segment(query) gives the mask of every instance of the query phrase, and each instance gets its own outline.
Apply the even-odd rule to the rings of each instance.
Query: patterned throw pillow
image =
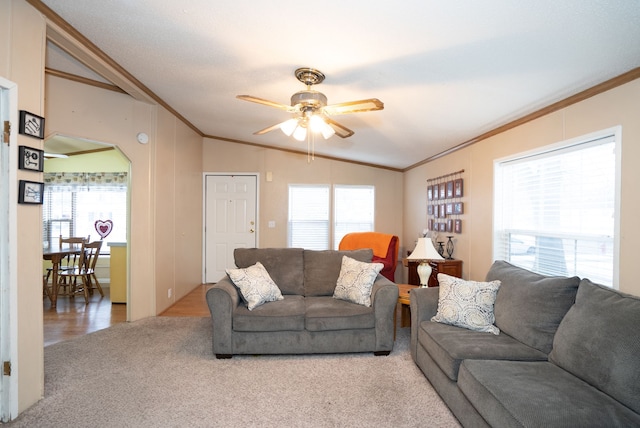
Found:
[[[334,292],[333,297],[337,299],[343,300],[369,307],[371,306],[371,293],[373,284],[378,274],[383,268],[383,263],[367,263],[358,261],[347,256],[343,256],[342,261],[341,269]]]
[[[488,282],[467,281],[444,274],[438,274],[439,290],[439,298],[437,312],[431,321],[457,326],[476,331],[489,332],[498,335],[500,331],[495,325],[494,306],[498,290],[501,284],[499,280]]]
[[[261,263],[257,263],[247,268],[237,269],[226,269],[226,272],[240,292],[250,311],[256,307],[268,302],[280,300],[284,299],[279,288],[272,279],[267,271]]]

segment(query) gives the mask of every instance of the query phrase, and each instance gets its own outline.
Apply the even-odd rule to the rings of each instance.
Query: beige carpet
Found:
[[[119,324],[77,339],[45,347],[45,398],[6,426],[15,427],[318,427],[459,427],[458,423],[411,359],[408,349],[409,328],[399,329],[394,351],[388,357],[376,357],[371,354],[280,356],[236,356],[229,360],[216,360],[211,351],[211,330],[208,318],[187,318],[157,317],[136,322]]]

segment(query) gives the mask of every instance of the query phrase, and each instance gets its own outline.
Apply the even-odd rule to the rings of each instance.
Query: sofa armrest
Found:
[[[373,285],[371,296],[372,306],[374,309],[376,336],[376,352],[392,351],[394,342],[394,311],[395,313],[398,297],[398,289],[397,285],[382,275],[378,275]]]
[[[241,300],[237,289],[228,277],[224,277],[208,290],[206,294],[207,303],[211,314],[211,318],[213,326],[212,349],[214,354],[219,355],[231,355],[233,350],[232,341],[232,321],[234,309],[240,304]]]
[[[410,348],[411,354],[415,361],[416,355],[419,324],[423,321],[428,321],[437,313],[439,294],[439,287],[429,287],[425,288],[417,288],[410,291],[411,330]]]

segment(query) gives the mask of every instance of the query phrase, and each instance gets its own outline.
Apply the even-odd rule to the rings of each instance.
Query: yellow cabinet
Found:
[[[127,243],[107,243],[110,248],[110,298],[112,303],[126,303],[127,293],[126,287],[127,285]]]

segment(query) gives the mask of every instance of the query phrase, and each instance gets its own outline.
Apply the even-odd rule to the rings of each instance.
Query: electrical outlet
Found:
[[[171,298],[172,296],[172,290],[170,287],[168,290],[168,298]]]

